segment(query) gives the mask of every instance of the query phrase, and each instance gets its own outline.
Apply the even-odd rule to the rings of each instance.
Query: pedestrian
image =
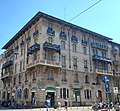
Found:
[[[48,109],[50,105],[50,99],[48,97],[45,102],[46,110],[47,111],[48,111]]]
[[[60,110],[61,106],[61,102],[59,100],[58,105],[58,110]]]
[[[69,111],[67,110],[68,100],[66,98],[64,102],[65,103],[65,107],[66,111]]]
[[[32,103],[33,108],[35,108],[36,102],[35,96],[34,98],[33,96]]]
[[[119,102],[116,101],[114,107],[115,111],[120,111]]]

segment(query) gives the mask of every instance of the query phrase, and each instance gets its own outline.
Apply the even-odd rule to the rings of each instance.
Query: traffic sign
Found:
[[[108,82],[105,83],[106,92],[109,93],[110,91],[110,86]]]
[[[106,74],[103,78],[103,82],[105,82],[105,83],[110,81],[110,77],[107,75]]]

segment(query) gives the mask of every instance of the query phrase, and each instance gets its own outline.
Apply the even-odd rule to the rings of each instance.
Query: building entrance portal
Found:
[[[102,91],[98,90],[98,100],[102,102]]]
[[[49,97],[50,101],[50,105],[52,108],[55,104],[55,92],[47,92],[46,99],[48,99]]]

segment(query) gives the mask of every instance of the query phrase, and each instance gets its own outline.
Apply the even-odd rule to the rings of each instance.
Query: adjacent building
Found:
[[[38,12],[10,41],[2,47],[6,50],[4,54],[4,63],[2,67],[1,79],[3,83],[2,100],[13,99],[17,102],[22,104],[24,102],[31,104],[32,99],[36,98],[37,105],[45,106],[44,105],[46,98],[51,98],[51,106],[55,105],[60,101],[64,106],[64,100],[68,99],[70,107],[71,106],[88,105],[97,100],[97,99],[101,101],[106,100],[108,97],[113,100],[115,99],[113,91],[113,87],[119,87],[119,68],[120,66],[118,61],[119,59],[119,50],[117,53],[118,58],[114,64],[114,54],[112,53],[113,45],[119,49],[120,49],[120,45],[111,41],[112,39],[110,38],[75,25],[54,17],[41,12]],[[110,87],[108,92],[106,92],[105,83],[102,81],[105,75],[109,76],[110,80],[109,83]],[[119,65],[115,65],[116,62]],[[118,81],[116,84],[116,79]]]

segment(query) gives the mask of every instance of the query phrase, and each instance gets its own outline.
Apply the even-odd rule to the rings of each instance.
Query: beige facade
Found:
[[[4,64],[2,68],[2,76],[1,78],[4,85],[2,93],[2,100],[7,99],[15,99],[19,103],[28,102],[28,104],[31,104],[32,98],[36,97],[37,105],[45,106],[44,105],[45,100],[48,96],[51,100],[51,105],[55,105],[59,100],[64,106],[64,100],[68,99],[70,106],[81,105],[85,105],[90,104],[98,99],[101,101],[106,99],[106,95],[105,84],[102,80],[105,75],[109,75],[110,79],[110,93],[113,94],[113,76],[111,55],[109,48],[112,45],[108,42],[112,39],[96,33],[82,28],[66,22],[43,13],[39,12],[2,48],[6,49],[4,61]],[[111,95],[111,99],[113,99]]]

